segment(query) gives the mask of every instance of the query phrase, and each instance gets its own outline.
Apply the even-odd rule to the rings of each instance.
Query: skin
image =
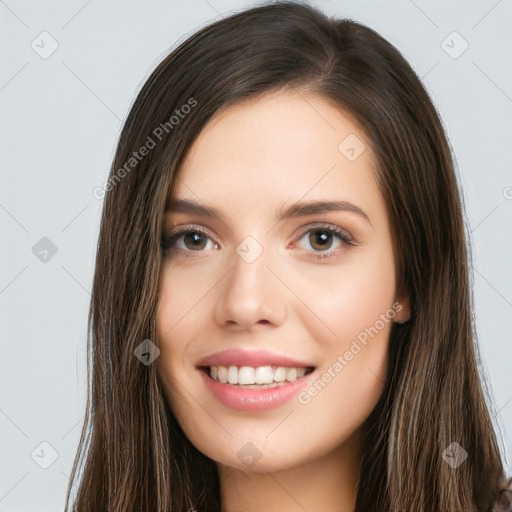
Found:
[[[157,311],[157,326],[161,353],[156,363],[171,407],[188,438],[201,451],[220,465],[222,507],[227,512],[274,510],[285,512],[309,510],[350,511],[354,510],[358,470],[364,438],[362,426],[382,392],[391,322],[409,319],[409,297],[397,293],[394,250],[386,208],[374,176],[375,162],[365,135],[348,115],[320,96],[288,89],[233,106],[214,117],[195,141],[184,162],[170,198],[188,199],[220,209],[222,221],[186,213],[166,212],[166,231],[178,226],[203,229],[208,233],[194,245],[194,238],[182,236],[166,256]],[[294,397],[271,411],[236,411],[225,406],[207,389],[196,366],[200,358],[231,347],[269,350],[309,362],[316,367],[313,383],[329,372],[334,376],[306,405]],[[279,211],[293,203],[314,200],[345,200],[362,208],[370,221],[350,211],[335,211],[280,220]],[[391,310],[395,314],[359,351],[338,373],[332,367],[364,329],[376,325],[381,315]],[[315,243],[318,222],[341,227],[357,245],[348,245],[334,235]],[[264,252],[249,264],[235,250],[249,234],[257,240]],[[353,133],[367,148],[352,162],[337,147],[349,134]],[[250,441],[262,456],[251,468],[236,453]],[[335,255],[324,259],[315,257],[321,252]]]

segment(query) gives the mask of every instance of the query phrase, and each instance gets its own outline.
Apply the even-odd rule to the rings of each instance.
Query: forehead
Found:
[[[263,96],[226,109],[212,119],[197,137],[182,164],[169,201],[177,197],[213,202],[220,206],[229,204],[248,208],[275,201],[285,202],[325,198],[338,199],[348,196],[358,201],[364,197],[371,202],[381,199],[374,177],[375,164],[369,141],[353,119],[332,103],[317,95],[297,92],[291,89]]]

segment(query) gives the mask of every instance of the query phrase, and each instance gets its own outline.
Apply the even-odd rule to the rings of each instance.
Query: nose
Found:
[[[247,260],[235,253],[233,267],[219,285],[219,293],[216,305],[216,320],[219,325],[233,329],[250,330],[261,324],[270,324],[276,326],[282,324],[285,320],[287,312],[287,300],[286,287],[278,276],[279,274],[268,262],[265,250],[253,261]]]

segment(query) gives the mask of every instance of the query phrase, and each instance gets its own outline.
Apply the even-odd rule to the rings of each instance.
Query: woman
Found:
[[[349,20],[330,19],[312,7],[295,2],[279,2],[240,12],[199,30],[165,58],[145,83],[126,119],[107,186],[91,304],[92,390],[73,477],[78,479],[78,463],[86,456],[78,493],[69,511],[253,511],[257,510],[414,511],[510,510],[510,491],[477,368],[463,214],[450,150],[439,118],[422,84],[398,51],[370,28]]]

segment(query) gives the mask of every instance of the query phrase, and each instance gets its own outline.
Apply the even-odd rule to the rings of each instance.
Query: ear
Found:
[[[395,321],[400,324],[404,323],[410,320],[411,314],[410,299],[409,294],[404,285],[401,283],[396,292],[395,297],[395,303],[397,303],[396,309]]]

